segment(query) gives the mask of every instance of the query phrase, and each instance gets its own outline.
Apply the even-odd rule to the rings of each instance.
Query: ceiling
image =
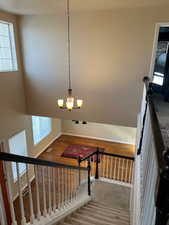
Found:
[[[0,0],[0,9],[14,13],[19,14],[24,14],[28,15],[33,14],[53,14],[64,9],[65,1],[67,0]],[[72,9],[77,10],[108,10],[120,8],[128,8],[143,7],[156,6],[165,5],[169,5],[169,1],[167,0],[84,0],[72,0],[70,1]]]

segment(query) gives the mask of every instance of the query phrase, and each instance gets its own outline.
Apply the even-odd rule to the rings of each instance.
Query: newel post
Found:
[[[99,148],[97,147],[96,157],[95,161],[96,159],[96,166],[95,179],[99,179]]]
[[[88,160],[88,195],[91,196],[91,179],[90,181],[91,170],[90,157]]]

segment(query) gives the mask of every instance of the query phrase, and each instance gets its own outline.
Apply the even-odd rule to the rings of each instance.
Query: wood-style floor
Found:
[[[125,156],[134,156],[135,152],[135,146],[133,145],[123,144],[115,142],[111,142],[93,139],[79,137],[64,135],[62,135],[49,146],[39,157],[39,158],[51,161],[59,162],[67,164],[76,165],[77,165],[77,160],[73,159],[66,158],[62,157],[61,156],[65,149],[71,144],[78,144],[96,147],[103,148],[105,152],[112,153]]]

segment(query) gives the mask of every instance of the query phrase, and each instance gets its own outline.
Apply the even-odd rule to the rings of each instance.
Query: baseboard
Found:
[[[130,142],[115,140],[116,139],[103,138],[91,136],[83,135],[75,134],[67,132],[62,132],[62,135],[66,135],[79,137],[93,139],[105,141],[118,143],[132,145],[136,145]]]
[[[119,181],[111,179],[107,179],[107,178],[100,177],[98,181],[102,181],[103,182],[115,184],[127,187],[131,188],[133,185],[129,183]]]
[[[40,157],[38,156],[43,153],[52,143],[62,135],[62,132],[58,132],[60,133],[55,137],[43,148],[42,149],[41,151],[37,153],[34,157],[36,158]]]

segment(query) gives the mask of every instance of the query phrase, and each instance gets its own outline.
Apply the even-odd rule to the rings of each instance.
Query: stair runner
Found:
[[[88,204],[82,207],[75,212],[69,216],[65,218],[66,219],[59,224],[62,225],[128,225],[130,224],[129,217],[129,212],[128,212],[121,208],[111,208],[108,206],[102,203],[98,202],[90,201]]]

